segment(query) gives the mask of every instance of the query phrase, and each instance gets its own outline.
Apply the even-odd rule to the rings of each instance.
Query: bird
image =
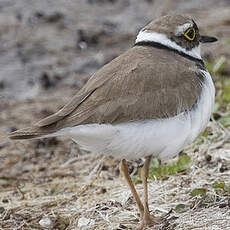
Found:
[[[185,15],[170,14],[155,19],[142,28],[137,35],[134,45],[125,52],[102,67],[91,76],[87,82],[65,106],[55,113],[35,123],[30,127],[15,131],[9,134],[10,139],[27,139],[60,136],[67,136],[74,140],[82,149],[92,152],[112,156],[120,160],[120,169],[133,195],[140,213],[140,230],[144,229],[148,226],[153,226],[157,224],[158,219],[150,214],[148,199],[148,184],[147,180],[152,157],[157,158],[163,161],[174,157],[187,145],[193,142],[209,121],[213,109],[215,97],[215,87],[209,72],[206,68],[200,53],[200,44],[216,42],[217,38],[200,34],[198,27],[192,17]],[[145,159],[144,163],[141,169],[141,176],[145,198],[141,200],[130,177],[126,160]]]

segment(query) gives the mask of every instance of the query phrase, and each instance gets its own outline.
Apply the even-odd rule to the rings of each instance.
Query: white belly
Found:
[[[124,123],[116,125],[101,124],[96,124],[82,125],[70,128],[63,129],[56,133],[58,135],[68,135],[84,149],[93,152],[110,155],[114,156],[116,158],[135,159],[150,155],[157,157],[163,160],[174,156],[183,149],[185,145],[191,143],[206,126],[210,118],[214,103],[215,89],[210,74],[205,71],[201,71],[205,76],[205,80],[200,98],[196,106],[189,112],[180,114],[174,117],[166,119],[158,119]]]

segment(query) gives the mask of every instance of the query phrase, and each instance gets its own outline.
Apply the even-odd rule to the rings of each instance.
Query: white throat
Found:
[[[189,51],[188,51],[184,48],[176,44],[175,42],[168,39],[166,35],[160,33],[147,31],[140,31],[137,36],[135,43],[142,42],[155,42],[164,45],[168,47],[184,53],[190,56],[198,59],[202,59],[200,53],[200,46],[196,47]]]

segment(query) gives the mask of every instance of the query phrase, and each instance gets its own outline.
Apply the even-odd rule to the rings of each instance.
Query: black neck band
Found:
[[[196,58],[177,50],[166,46],[156,42],[150,41],[141,41],[143,42],[139,42],[134,45],[135,46],[149,46],[160,49],[165,49],[176,53],[190,60],[198,62],[204,67],[204,62],[200,59]]]

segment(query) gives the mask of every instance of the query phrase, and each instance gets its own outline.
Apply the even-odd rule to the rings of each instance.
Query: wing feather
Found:
[[[58,112],[42,120],[35,124],[34,129],[37,133],[51,133],[63,128],[92,123],[108,123],[113,124],[138,120],[155,119],[162,119],[174,116],[191,108],[197,101],[201,93],[203,78],[196,62],[187,59],[175,53],[150,47],[134,47],[103,67],[93,75],[87,83],[71,101]],[[32,137],[33,130],[29,129]]]

